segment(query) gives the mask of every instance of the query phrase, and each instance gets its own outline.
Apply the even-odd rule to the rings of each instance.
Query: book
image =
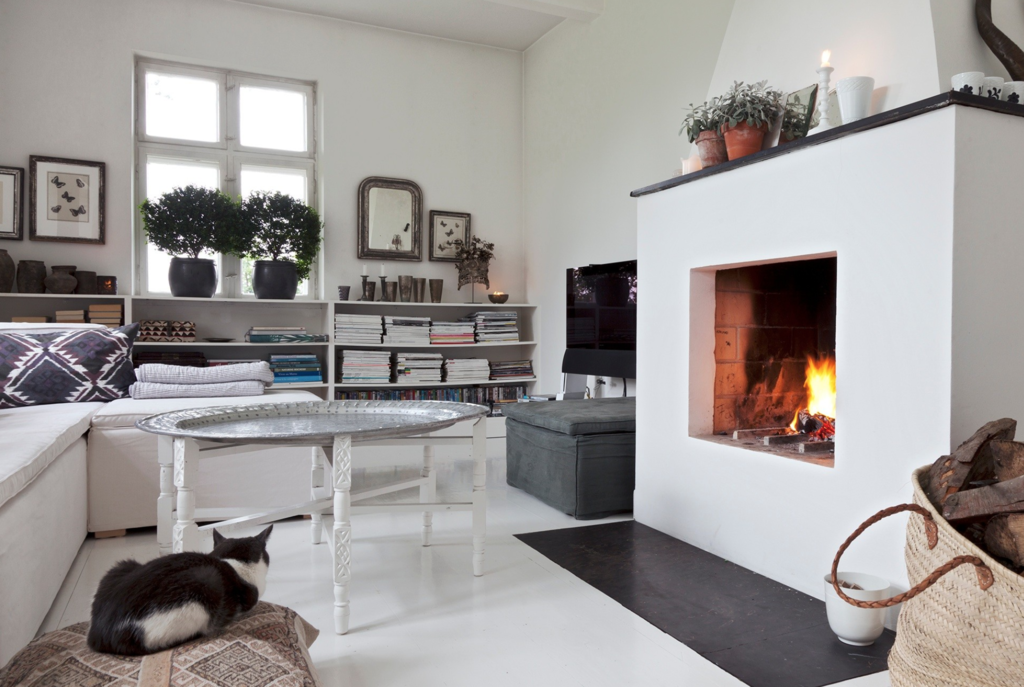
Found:
[[[245,341],[252,343],[298,343],[327,342],[329,338],[325,335],[297,334],[254,334],[250,332],[245,335]]]
[[[11,319],[11,323],[46,323],[50,322],[50,318],[45,316],[16,316]]]
[[[121,303],[94,303],[89,305],[89,310],[94,311],[108,311],[121,312],[123,307]]]

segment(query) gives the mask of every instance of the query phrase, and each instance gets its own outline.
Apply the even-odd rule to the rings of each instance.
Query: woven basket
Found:
[[[895,512],[913,510],[908,523],[905,557],[912,590],[886,601],[876,602],[876,607],[905,602],[898,621],[896,641],[889,657],[890,681],[894,687],[1024,687],[1024,578],[1006,568],[955,530],[933,506],[921,488],[920,477],[930,468],[926,465],[913,474],[914,505],[901,506],[884,511],[867,522],[844,543],[836,557],[833,570],[837,569],[839,558],[851,541],[870,524]]]

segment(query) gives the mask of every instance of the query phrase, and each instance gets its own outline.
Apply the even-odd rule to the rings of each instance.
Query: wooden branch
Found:
[[[1001,482],[1024,476],[1024,443],[1010,441],[994,440],[987,443],[983,451],[988,454],[986,462],[990,465],[992,473],[991,477]]]
[[[992,555],[1007,559],[1019,568],[1024,566],[1024,514],[1010,514],[993,517],[985,528],[984,542],[987,549]]]
[[[942,508],[948,498],[962,489],[968,482],[972,472],[974,460],[983,446],[991,440],[1011,440],[1015,437],[1016,421],[1008,417],[985,424],[950,455],[940,457],[932,466],[927,477],[924,489],[932,503],[938,508]]]
[[[1004,33],[995,26],[992,16],[991,5],[991,0],[976,0],[975,5],[976,19],[979,33],[988,46],[1008,71],[1012,80],[1024,80],[1024,52]]]
[[[951,524],[967,524],[994,515],[1006,513],[1024,513],[1024,476],[1006,481],[984,487],[957,492],[948,496],[942,510],[944,516]]]

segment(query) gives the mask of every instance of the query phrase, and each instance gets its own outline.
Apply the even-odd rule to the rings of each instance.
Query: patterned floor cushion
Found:
[[[158,654],[144,657],[124,657],[95,653],[86,646],[88,623],[80,623],[45,635],[35,640],[15,656],[0,672],[0,687],[101,687],[319,687],[320,683],[307,650],[320,633],[292,610],[260,601],[253,610],[235,622],[222,635],[196,640]]]

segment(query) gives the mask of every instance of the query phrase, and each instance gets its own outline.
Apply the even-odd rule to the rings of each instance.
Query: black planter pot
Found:
[[[174,257],[171,261],[168,276],[172,295],[176,297],[194,297],[209,298],[213,297],[217,289],[217,278],[215,262],[211,259],[182,258]]]
[[[274,299],[291,300],[295,298],[298,285],[298,278],[295,264],[287,261],[256,261],[253,274],[253,290],[257,299]]]

